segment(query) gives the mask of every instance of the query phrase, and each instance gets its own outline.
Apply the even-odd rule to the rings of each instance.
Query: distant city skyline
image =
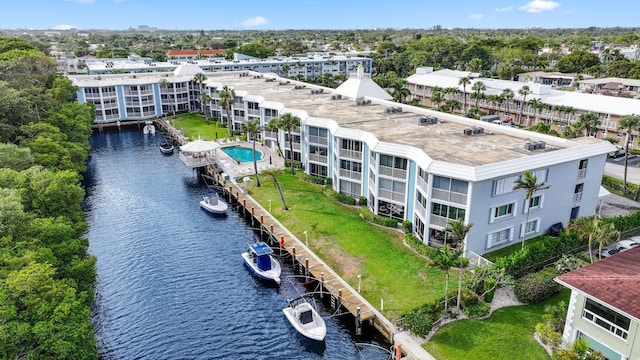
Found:
[[[166,30],[274,30],[297,29],[358,29],[403,28],[428,29],[440,24],[443,28],[472,28],[485,29],[508,28],[519,29],[536,27],[545,28],[638,27],[637,15],[640,11],[640,2],[630,1],[564,0],[503,0],[489,1],[465,0],[436,2],[423,0],[305,0],[297,1],[275,0],[248,0],[237,2],[194,0],[171,1],[163,0],[23,0],[3,3],[0,18],[0,29],[22,29],[65,30],[70,28],[87,29],[125,30],[143,25]]]

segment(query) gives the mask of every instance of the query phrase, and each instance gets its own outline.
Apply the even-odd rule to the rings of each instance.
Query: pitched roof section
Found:
[[[348,98],[356,99],[363,97],[369,97],[387,100],[391,100],[392,96],[390,95],[370,78],[370,74],[365,74],[362,68],[362,65],[360,65],[355,75],[351,77],[332,92],[334,94],[338,94]]]
[[[556,279],[560,284],[583,293],[622,312],[640,321],[640,275],[640,248],[634,248],[562,275]]]

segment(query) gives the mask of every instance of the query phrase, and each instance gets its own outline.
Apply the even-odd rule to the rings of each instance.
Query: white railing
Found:
[[[618,326],[590,311],[586,309],[583,309],[582,317],[587,320],[603,328],[622,339],[626,340],[628,336],[628,330],[622,328]]]
[[[404,194],[395,192],[388,190],[383,189],[379,189],[379,197],[403,203],[405,202],[405,196]]]
[[[328,140],[326,137],[322,137],[310,135],[309,138],[309,143],[315,144],[328,145]]]
[[[321,163],[326,165],[328,163],[327,160],[327,156],[325,155],[321,155],[310,153],[309,156],[309,160],[312,161]]]
[[[264,136],[265,138],[269,138],[276,139],[277,137],[277,132],[267,131],[264,132]]]
[[[362,173],[360,172],[353,171],[344,169],[340,169],[340,176],[346,178],[354,179],[355,180],[361,180],[362,178]]]
[[[419,177],[418,176],[417,184],[418,186],[425,194],[428,193],[428,186],[427,182],[423,179]]]
[[[293,150],[298,150],[298,152],[301,148],[301,144],[299,143],[293,142],[295,143],[292,143]]]
[[[388,176],[401,179],[406,179],[406,170],[389,167],[381,165],[379,168],[379,173],[382,175]]]
[[[576,203],[581,201],[582,193],[583,192],[577,192],[579,193],[575,193],[573,197],[573,202]]]
[[[443,227],[443,228],[447,227],[447,224],[450,220],[448,218],[437,215],[435,215],[431,214],[430,219],[430,225],[434,225]]]
[[[260,114],[260,110],[258,109],[249,109],[248,108],[247,113],[251,115],[255,115],[259,116]]]
[[[467,200],[467,195],[448,191],[440,189],[433,189],[431,195],[433,199],[443,200],[459,204],[466,204]]]
[[[416,209],[420,215],[422,215],[423,218],[426,218],[426,210],[422,205],[421,203],[417,202]]]
[[[340,157],[346,157],[354,159],[361,160],[362,158],[362,153],[361,151],[357,151],[345,149],[340,149],[339,152]]]

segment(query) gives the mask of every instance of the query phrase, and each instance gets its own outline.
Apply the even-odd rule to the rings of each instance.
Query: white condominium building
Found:
[[[283,131],[263,131],[260,136],[265,145],[275,150],[277,140],[286,150],[284,156],[300,162],[306,173],[329,179],[336,190],[352,197],[366,199],[368,207],[376,214],[412,223],[412,230],[424,243],[441,245],[445,240],[447,222],[457,219],[474,224],[468,235],[466,249],[480,255],[545,233],[557,222],[566,225],[572,218],[591,215],[596,211],[606,155],[616,148],[608,142],[589,137],[570,139],[559,138],[392,102],[389,95],[377,86],[361,69],[337,89],[324,88],[257,72],[225,72],[207,73],[203,87],[212,99],[207,108],[211,115],[231,123],[237,130],[248,120],[259,119],[262,126],[288,112],[301,118],[301,126],[292,132],[293,154],[289,152],[288,139]],[[78,101],[96,103],[97,123],[160,116],[176,110],[192,109],[200,91],[193,79],[199,68],[186,66],[169,73],[104,75],[100,77],[87,75],[70,77],[79,88]],[[533,198],[526,202],[524,190],[513,190],[514,182],[522,177],[527,170],[550,187],[535,193]],[[219,92],[224,85],[232,88],[236,95],[230,118],[219,105]]]

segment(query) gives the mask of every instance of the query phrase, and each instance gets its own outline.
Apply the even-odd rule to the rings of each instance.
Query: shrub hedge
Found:
[[[548,267],[538,272],[529,274],[528,274],[518,279],[514,287],[514,293],[520,302],[531,304],[535,304],[552,296],[561,291],[562,286],[554,281],[554,278],[560,273],[553,267]]]
[[[516,278],[522,277],[527,274],[541,270],[545,266],[557,260],[562,254],[573,253],[578,251],[586,245],[583,240],[579,239],[574,233],[567,234],[563,231],[559,236],[555,237],[546,236],[540,241],[525,247],[524,248],[509,255],[499,258],[495,262],[495,266],[499,268],[504,268],[506,273]]]
[[[491,309],[491,305],[489,303],[485,302],[479,302],[479,303],[472,305],[470,305],[464,308],[464,313],[470,318],[480,318],[485,316],[489,314]]]
[[[349,205],[355,205],[356,203],[356,199],[352,197],[335,191],[333,188],[328,187],[325,191],[326,194],[330,197],[340,202],[341,203]]]
[[[359,212],[363,219],[370,222],[392,228],[397,228],[398,220],[386,217],[373,214],[367,207],[361,207]]]

